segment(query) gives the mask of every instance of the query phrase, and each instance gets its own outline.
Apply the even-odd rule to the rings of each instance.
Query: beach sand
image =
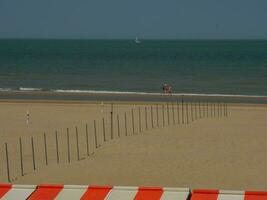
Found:
[[[261,190],[266,189],[267,181],[267,133],[267,107],[263,105],[254,105],[232,104],[228,106],[228,117],[224,116],[223,111],[219,117],[216,109],[214,114],[209,108],[207,117],[206,107],[202,107],[202,119],[199,114],[195,115],[195,109],[193,105],[193,118],[189,104],[188,116],[189,124],[186,124],[186,110],[184,110],[184,124],[182,124],[181,104],[178,112],[177,105],[169,105],[169,114],[165,103],[164,112],[164,125],[163,127],[162,103],[159,103],[157,115],[156,103],[117,103],[113,105],[113,140],[111,140],[111,126],[110,121],[111,103],[92,102],[20,101],[6,101],[0,103],[0,182],[7,182],[6,170],[5,141],[8,145],[10,168],[10,174],[14,184],[24,184],[56,183],[63,184],[132,185],[202,188],[239,189]],[[22,137],[23,171],[26,175],[21,176],[19,138]],[[35,160],[37,170],[33,171],[31,136],[34,140]],[[68,161],[67,128],[69,128],[70,146],[70,164]],[[57,161],[55,130],[57,130],[59,153],[59,165]],[[44,138],[44,131],[46,135],[48,166],[46,166]],[[94,125],[94,119],[96,123],[97,140],[99,147],[95,148]],[[89,157],[87,153],[86,123],[87,127],[89,150]],[[103,127],[103,117],[105,121],[105,130],[106,142],[104,142]],[[78,134],[79,156],[77,150],[76,130],[77,126]],[[141,117],[141,133],[139,123],[139,106]],[[125,126],[125,112],[127,119],[127,138]],[[132,125],[132,108],[134,117],[134,131]],[[29,124],[27,125],[27,111],[29,111]],[[145,118],[145,107],[147,111],[147,124]],[[119,115],[119,132],[117,117]],[[151,116],[151,105],[153,110]]]

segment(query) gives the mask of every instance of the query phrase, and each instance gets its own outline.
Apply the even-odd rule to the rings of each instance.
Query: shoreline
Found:
[[[187,101],[220,102],[234,103],[251,104],[267,104],[267,96],[257,96],[235,95],[211,94],[191,94],[177,93],[173,94],[153,93],[130,93],[123,92],[119,93],[107,92],[102,91],[90,93],[91,92],[74,92],[62,91],[58,92],[46,91],[0,91],[0,101],[27,101],[31,100],[38,101],[65,101],[85,101],[90,102],[109,101],[113,102],[114,101],[125,102],[123,101],[134,102],[171,102],[184,100]]]
[[[76,94],[97,95],[125,95],[156,96],[190,96],[221,97],[229,97],[250,98],[267,98],[267,95],[258,95],[238,94],[234,94],[214,93],[190,93],[178,92],[174,92],[170,94],[169,93],[155,92],[134,91],[118,91],[98,90],[86,90],[66,89],[56,89],[44,90],[41,88],[24,88],[14,89],[4,88],[0,88],[0,94],[3,93],[42,93],[63,94]]]

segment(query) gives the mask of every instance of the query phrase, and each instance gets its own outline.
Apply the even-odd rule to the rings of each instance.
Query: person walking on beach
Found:
[[[30,114],[28,109],[27,111],[26,118],[26,124],[29,125],[30,118]]]
[[[164,83],[162,88],[163,92],[163,93],[167,93],[171,94],[172,92],[172,87],[169,85],[165,83]]]

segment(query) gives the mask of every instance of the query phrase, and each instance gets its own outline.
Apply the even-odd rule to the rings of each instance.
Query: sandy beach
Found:
[[[0,152],[0,182],[7,182],[6,167],[5,142],[8,146],[10,167],[10,174],[13,183],[26,184],[55,183],[65,184],[130,185],[166,186],[175,187],[208,188],[266,190],[267,180],[267,156],[266,129],[267,107],[263,105],[256,105],[232,104],[228,105],[228,116],[226,117],[223,112],[218,117],[217,110],[213,111],[201,104],[201,117],[197,107],[188,105],[188,125],[186,119],[186,113],[184,109],[184,124],[182,124],[182,117],[181,106],[169,104],[158,103],[138,102],[119,102],[113,104],[113,141],[111,130],[110,115],[112,108],[109,102],[92,102],[84,101],[80,102],[44,101],[5,101],[0,102]],[[19,140],[20,136],[22,141],[23,169],[24,176],[21,176],[21,166]],[[36,170],[33,169],[31,138],[33,136]],[[70,156],[68,158],[67,128],[69,132]],[[55,131],[57,131],[59,164],[56,149]],[[98,147],[95,146],[95,132],[96,130]],[[47,148],[45,153],[44,132]],[[105,137],[103,133],[103,118],[105,129]],[[78,146],[76,135],[76,126],[78,133]],[[29,115],[29,122],[27,125],[27,111]],[[134,126],[132,126],[132,114],[134,118]],[[127,122],[125,126],[125,115]]]

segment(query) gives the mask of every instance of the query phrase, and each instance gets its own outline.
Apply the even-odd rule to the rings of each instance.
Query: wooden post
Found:
[[[219,118],[221,118],[221,104],[222,103],[218,102],[219,108]]]
[[[217,103],[217,116],[219,119],[219,103]]]
[[[173,120],[173,124],[175,124],[175,119],[174,114],[175,116],[174,111],[174,106],[172,101],[172,108]]]
[[[226,105],[224,101],[223,103],[224,115],[225,118],[226,116]]]
[[[168,125],[170,125],[169,112],[169,105],[167,101],[167,113]]]
[[[204,116],[205,117],[207,118],[208,117],[207,114],[208,116],[207,111],[207,102],[203,101],[203,112],[205,113]]]
[[[141,131],[141,110],[139,105],[139,131],[141,134],[142,129]]]
[[[205,104],[205,101],[202,102],[202,104],[203,116],[205,119],[206,115]]]
[[[31,137],[31,141],[32,151],[32,155],[33,167],[34,172],[36,169],[35,156],[34,144],[33,137]]]
[[[216,103],[213,103],[213,117],[216,117]]]
[[[8,181],[10,184],[11,180],[10,175],[9,160],[8,147],[6,142],[5,145],[6,156],[6,160],[7,174]]]
[[[97,150],[98,147],[97,137],[96,124],[96,120],[94,120],[94,130],[95,140],[95,144]]]
[[[45,157],[46,165],[48,165],[48,159],[47,146],[46,133],[44,133],[44,141],[45,153]]]
[[[134,124],[134,112],[132,108],[132,125],[133,135],[135,134],[135,130],[134,127],[135,129]]]
[[[147,115],[147,107],[145,107],[145,117],[146,127],[146,131],[148,128]]]
[[[201,119],[202,118],[201,109],[201,103],[199,101],[199,118]]]
[[[225,111],[223,111],[224,109],[224,102],[221,102],[221,115],[223,118],[224,114],[223,112]]]
[[[209,114],[208,105],[208,100],[206,104],[207,112],[207,118],[209,118]]]
[[[55,131],[56,147],[57,161],[58,165],[59,163],[59,153],[58,142],[58,138],[57,131]]]
[[[213,102],[211,102],[210,105],[211,117],[215,116],[213,115],[214,113],[213,106]]]
[[[120,127],[119,118],[119,114],[117,114],[117,118],[118,132],[118,137],[120,137]]]
[[[228,110],[229,105],[230,104],[226,103],[226,117],[230,116],[229,115],[229,108]]]
[[[23,160],[22,145],[22,141],[20,136],[19,140],[20,152],[20,162],[21,166],[20,164],[21,170],[21,176],[24,176],[24,173]]]
[[[225,101],[224,103],[224,111],[225,109],[224,113],[225,112],[224,116],[226,117],[227,116],[227,112],[226,105],[227,105]]]
[[[198,119],[197,110],[197,102],[194,103],[195,113],[195,119],[197,120]]]
[[[213,116],[213,112],[214,114],[213,107],[213,103],[210,103],[211,116],[212,118]]]
[[[203,100],[202,105],[202,110],[203,118],[205,118],[206,114],[205,106],[205,102]]]
[[[184,124],[184,101],[182,97],[182,124]]]
[[[125,111],[125,136],[127,136],[127,115]]]
[[[223,112],[225,111],[223,111],[224,109],[224,102],[221,102],[221,103],[222,112],[221,110],[222,114],[221,112],[223,118],[224,114]]]
[[[156,108],[157,122],[157,127],[159,127],[159,117],[158,108],[158,104],[157,103]]]
[[[153,106],[151,104],[151,124],[152,128],[154,128],[154,124],[153,115]]]
[[[165,108],[163,103],[162,108],[162,116],[163,124],[163,128],[165,125],[165,113],[164,115]]]
[[[224,114],[224,103],[223,101],[221,107],[222,105],[222,117],[226,116]]]
[[[106,142],[106,138],[105,129],[105,122],[104,118],[102,118],[103,132],[103,136],[104,142]]]
[[[89,149],[89,141],[88,130],[88,126],[86,122],[86,142],[87,156],[91,155],[90,154]]]
[[[69,133],[69,128],[67,128],[67,141],[68,155],[68,161],[70,164],[70,146]]]
[[[224,110],[223,106],[223,102],[220,102],[220,116],[223,117],[223,108]]]
[[[191,107],[191,117],[192,123],[194,121],[194,117],[193,108],[193,102],[190,103]]]
[[[180,123],[180,115],[179,102],[177,100],[177,119],[179,125]]]
[[[229,113],[228,108],[228,104],[226,104],[226,116],[227,118]]]
[[[113,139],[113,103],[111,103],[111,139]]]
[[[186,102],[186,115],[187,119],[186,123],[189,124],[189,117],[188,106],[188,102]]]
[[[215,117],[218,116],[218,112],[217,103],[215,101],[214,105],[215,115],[214,114]]]
[[[78,131],[77,127],[75,127],[76,131],[76,140],[77,154],[77,160],[79,161],[80,160],[79,147],[79,142]]]
[[[222,103],[220,101],[220,117],[222,117]]]
[[[221,104],[222,103],[218,102],[219,108],[219,118],[221,118]]]

